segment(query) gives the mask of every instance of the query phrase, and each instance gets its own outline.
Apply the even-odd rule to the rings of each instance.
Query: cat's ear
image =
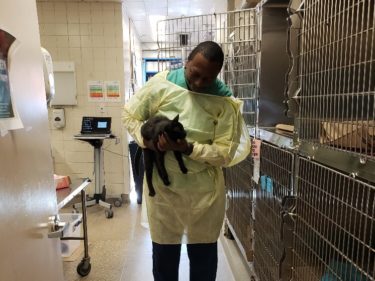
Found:
[[[173,120],[173,121],[178,122],[179,118],[179,113]]]

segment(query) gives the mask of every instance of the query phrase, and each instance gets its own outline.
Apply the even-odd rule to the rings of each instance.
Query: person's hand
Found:
[[[178,151],[183,153],[187,151],[189,146],[188,141],[187,143],[186,139],[178,139],[177,142],[173,141],[166,133],[164,133],[159,136],[158,144],[157,145],[159,150],[162,151],[166,151],[170,150],[174,151]]]
[[[156,149],[152,140],[148,140],[144,138],[143,137],[143,142],[146,147],[146,148],[151,150],[156,151]]]

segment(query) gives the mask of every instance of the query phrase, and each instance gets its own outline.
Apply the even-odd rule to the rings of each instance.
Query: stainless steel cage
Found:
[[[289,9],[296,15],[289,18],[290,25],[288,45],[293,64],[288,71],[289,80],[285,92],[288,99],[289,117],[296,117],[296,146],[294,152],[263,142],[261,147],[260,182],[256,184],[252,182],[253,163],[251,158],[225,172],[229,195],[227,217],[244,251],[250,254],[252,250],[252,222],[254,226],[254,268],[261,281],[285,280],[304,281],[329,281],[333,280],[352,281],[375,281],[375,186],[375,0],[340,1],[336,0],[292,0]],[[249,128],[259,126],[258,87],[270,85],[268,80],[260,83],[259,74],[262,69],[272,78],[273,74],[264,68],[268,65],[272,70],[274,62],[265,63],[267,45],[271,47],[275,36],[269,36],[269,45],[260,34],[269,32],[261,26],[267,16],[274,21],[275,12],[282,18],[285,11],[276,12],[278,4],[270,6],[260,23],[256,10],[244,10],[225,13],[165,20],[158,23],[159,58],[170,58],[159,63],[159,71],[183,66],[189,53],[200,41],[213,40],[220,44],[224,50],[225,60],[221,77],[231,88],[235,96],[244,101],[243,115]],[[292,217],[295,223],[288,232],[285,226],[285,213],[284,198],[295,196],[296,206]],[[286,233],[293,233],[292,266],[286,256],[288,250]],[[289,138],[281,139],[278,135],[275,143],[292,148]],[[268,130],[275,120],[267,120],[269,114],[263,110],[264,123]],[[259,51],[263,53],[263,68],[260,62]],[[362,179],[349,178],[349,173]],[[260,133],[261,139],[270,140]],[[267,93],[268,89],[264,88],[260,93]],[[283,271],[283,264],[290,267]],[[251,189],[256,189],[253,198]],[[262,39],[262,47],[257,43]],[[255,208],[250,207],[255,200]],[[321,163],[311,162],[310,158]],[[250,219],[255,213],[255,220]],[[276,92],[283,88],[278,86]],[[262,103],[267,105],[267,99]]]
[[[158,71],[182,67],[187,59],[189,54],[197,44],[204,41],[211,40],[216,42],[221,45],[225,55],[224,65],[220,77],[231,89],[235,97],[244,101],[243,115],[247,125],[251,127],[255,127],[256,118],[257,84],[258,79],[257,60],[257,36],[256,9],[248,9],[244,10],[213,14],[169,19],[157,22],[157,39],[159,50],[159,59],[174,59],[171,61],[164,61],[160,60]]]
[[[253,161],[252,157],[249,157],[235,166],[225,169],[225,179],[227,190],[227,207],[226,215],[232,231],[234,231],[233,235],[236,237],[242,248],[243,253],[248,261],[253,261],[253,217],[252,213],[253,205],[253,196],[254,182],[252,181]]]
[[[286,19],[288,14],[287,13],[288,0],[263,0],[258,6],[259,10],[258,17],[258,34],[260,42],[259,47],[259,73],[258,126],[262,128],[270,128],[274,127],[278,124],[293,124],[294,120],[285,114],[286,108],[284,104],[285,99],[284,92],[286,76],[288,71],[289,59],[286,51],[287,45],[287,35],[288,25]]]
[[[295,232],[293,259],[293,280],[298,281],[346,280],[374,281],[375,275],[375,186],[349,177],[339,172],[300,157],[298,175]]]
[[[261,149],[260,172],[261,176],[265,176],[272,181],[272,190],[267,190],[273,194],[271,195],[281,203],[284,197],[294,195],[293,186],[294,155],[292,152],[267,143],[263,141],[261,145]],[[268,184],[266,181],[266,185]],[[264,188],[268,188],[267,186]]]
[[[280,271],[281,263],[284,251],[280,235],[282,224],[280,213],[282,211],[280,203],[276,201],[272,194],[271,194],[261,187],[261,185],[256,185],[256,192],[255,214],[254,229],[254,268],[259,280],[276,281],[280,279]]]
[[[254,268],[260,280],[280,280],[282,273],[282,263],[285,257],[285,246],[284,239],[281,234],[283,227],[283,222],[282,215],[284,210],[283,203],[284,199],[294,194],[293,187],[294,153],[262,141],[260,155],[260,181],[256,189],[255,218],[254,228],[255,232],[254,243]]]
[[[375,0],[347,1],[323,0],[304,0],[302,32],[300,34],[301,47],[299,60],[300,64],[300,87],[298,99],[299,106],[298,127],[298,135],[302,143],[310,143],[318,147],[323,147],[333,150],[343,151],[371,160],[375,160],[375,44]]]

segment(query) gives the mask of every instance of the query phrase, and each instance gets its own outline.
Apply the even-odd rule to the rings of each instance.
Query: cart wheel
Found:
[[[109,210],[105,210],[105,214],[106,218],[111,219],[109,218],[113,218],[113,212],[110,208]]]
[[[88,262],[82,261],[78,264],[77,269],[77,273],[81,276],[83,277],[86,276],[90,273],[91,269],[91,264]]]
[[[118,199],[117,198],[114,202],[114,206],[117,207],[121,207],[122,203],[122,200]]]

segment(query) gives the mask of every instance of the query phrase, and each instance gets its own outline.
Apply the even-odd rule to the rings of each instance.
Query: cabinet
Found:
[[[77,105],[77,97],[75,69],[75,65],[74,62],[68,61],[57,61],[53,63],[54,78],[55,88],[55,93],[54,97],[51,101],[51,105]]]

